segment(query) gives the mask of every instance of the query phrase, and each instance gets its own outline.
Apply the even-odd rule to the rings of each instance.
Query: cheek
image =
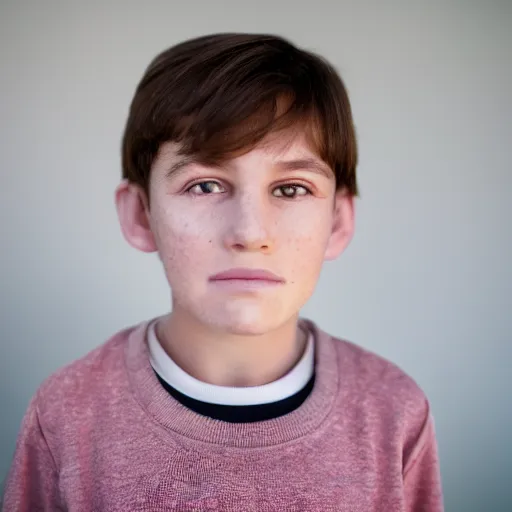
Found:
[[[332,218],[323,211],[307,210],[301,215],[295,215],[288,218],[278,228],[278,232],[285,234],[283,241],[301,255],[300,260],[308,257],[306,255],[312,256],[315,254],[324,252],[328,242],[331,230]]]
[[[194,217],[189,215],[185,216],[177,203],[177,208],[163,208],[153,214],[152,221],[152,227],[155,237],[159,255],[167,271],[172,273],[177,272],[181,273],[185,278],[196,266],[200,266],[203,255],[208,254],[207,248],[212,238],[211,226],[209,225],[210,217],[206,215]]]
[[[282,253],[285,257],[285,266],[291,273],[290,277],[296,284],[303,283],[316,282],[323,264],[331,230],[332,221],[330,216],[323,212],[313,211],[308,215],[304,215],[279,227],[279,231],[287,234],[280,240]]]

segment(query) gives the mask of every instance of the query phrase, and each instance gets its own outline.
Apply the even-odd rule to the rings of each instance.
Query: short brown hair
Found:
[[[358,195],[356,178],[357,146],[350,104],[344,84],[333,66],[314,53],[300,49],[282,37],[262,34],[224,33],[190,39],[174,46],[161,53],[151,62],[137,88],[131,104],[122,142],[122,177],[139,185],[148,193],[151,167],[162,143],[171,141],[179,143],[180,154],[191,156],[205,164],[218,164],[233,156],[251,150],[268,134],[284,128],[303,127],[312,135],[315,148],[319,155],[333,170],[338,188],[344,188],[351,195]],[[279,113],[284,100],[285,112]]]

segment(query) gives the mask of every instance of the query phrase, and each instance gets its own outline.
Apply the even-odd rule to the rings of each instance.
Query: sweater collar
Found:
[[[307,385],[314,373],[314,341],[312,333],[308,332],[306,347],[301,358],[287,374],[273,382],[259,386],[243,387],[220,386],[207,383],[195,378],[180,367],[174,361],[166,352],[158,339],[156,331],[156,320],[149,324],[147,332],[147,340],[149,348],[150,362],[153,368],[166,383],[181,393],[193,399],[208,403],[221,405],[240,406],[267,404],[286,399],[300,391]]]
[[[309,396],[301,406],[287,415],[265,421],[250,423],[229,423],[206,417],[187,408],[168,394],[159,382],[151,366],[148,342],[148,330],[154,319],[138,325],[130,331],[125,349],[125,358],[128,375],[135,396],[146,412],[165,428],[194,441],[234,448],[260,448],[281,444],[304,436],[317,430],[332,412],[338,390],[339,373],[335,347],[332,338],[321,330],[312,321],[301,319],[301,327],[310,332],[314,340],[315,372],[316,376],[314,386]]]

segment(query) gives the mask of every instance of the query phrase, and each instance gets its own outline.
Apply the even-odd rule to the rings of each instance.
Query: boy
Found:
[[[353,234],[357,151],[349,101],[341,79],[326,61],[273,35],[219,34],[186,41],[160,54],[149,66],[134,95],[122,143],[123,180],[115,194],[122,232],[131,245],[144,252],[158,251],[172,292],[172,313],[119,332],[103,345],[49,377],[37,391],[24,418],[6,488],[5,511],[193,511],[442,511],[442,498],[435,436],[427,399],[417,385],[396,366],[348,342],[330,337],[313,323],[299,317],[299,311],[313,292],[324,260],[336,258],[347,246]]]

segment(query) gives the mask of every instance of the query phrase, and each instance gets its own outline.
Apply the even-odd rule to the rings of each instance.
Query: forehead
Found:
[[[334,174],[329,167],[320,157],[304,133],[285,131],[269,134],[254,147],[241,151],[237,154],[227,156],[223,159],[216,162],[203,161],[201,155],[183,155],[180,151],[181,147],[179,143],[173,142],[164,143],[161,147],[153,165],[169,177],[193,166],[200,165],[204,166],[221,167],[234,170],[255,164],[276,167],[282,170],[293,170],[297,168],[307,168],[331,178]]]

